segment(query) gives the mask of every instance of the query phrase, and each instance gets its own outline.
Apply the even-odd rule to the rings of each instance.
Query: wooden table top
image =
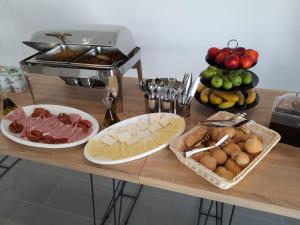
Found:
[[[119,179],[142,184],[204,198],[215,200],[222,202],[300,219],[300,152],[298,148],[279,143],[264,160],[238,184],[229,190],[222,190],[214,186],[180,163],[168,148],[142,159],[122,164],[110,166],[102,166],[93,164],[84,159],[83,152],[83,145],[69,149],[59,150],[48,150],[24,146],[13,142],[0,135],[0,153],[52,165]],[[32,80],[33,88],[36,96],[40,103],[58,104],[74,107],[85,111],[94,116],[101,124],[104,117],[104,108],[101,100],[104,95],[105,90],[71,87],[65,85],[63,81],[56,77],[34,76]],[[143,94],[138,88],[137,80],[133,78],[124,78],[124,112],[119,114],[121,120],[137,115],[144,114],[144,105]],[[270,120],[272,104],[276,95],[282,94],[282,92],[262,89],[257,89],[261,100],[257,107],[247,112],[249,117],[259,123],[268,126]],[[215,112],[194,101],[192,104],[191,117],[186,120],[188,130],[199,120],[204,119]],[[29,105],[33,103],[28,92],[20,94],[14,94],[10,97],[19,105]]]

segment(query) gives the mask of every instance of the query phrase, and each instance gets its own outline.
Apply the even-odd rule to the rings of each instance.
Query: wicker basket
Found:
[[[215,173],[200,164],[196,161],[191,158],[184,158],[182,152],[185,149],[182,149],[184,145],[182,144],[185,138],[190,135],[198,129],[199,129],[199,125],[195,127],[183,135],[174,140],[170,145],[171,150],[172,150],[180,161],[185,165],[201,176],[208,181],[218,187],[222,189],[227,189],[233,186],[239,182],[260,162],[271,150],[278,142],[280,139],[280,135],[276,132],[261,125],[256,123],[255,123],[247,127],[251,132],[261,137],[263,141],[263,150],[255,159],[251,161],[247,167],[243,169],[240,173],[231,180],[227,180],[219,176]],[[234,114],[227,112],[221,111],[208,118],[211,119],[226,119],[231,118]]]

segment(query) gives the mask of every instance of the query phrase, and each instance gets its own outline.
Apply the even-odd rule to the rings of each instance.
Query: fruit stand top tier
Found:
[[[243,47],[238,47],[238,42],[234,39],[228,41],[227,46],[227,47],[220,49],[216,47],[213,47],[209,48],[206,56],[205,59],[207,63],[215,67],[226,69],[248,69],[256,65],[258,60],[258,52],[252,49],[246,49]]]

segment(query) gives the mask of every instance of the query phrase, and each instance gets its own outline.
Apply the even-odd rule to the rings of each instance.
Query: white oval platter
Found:
[[[82,144],[86,142],[93,136],[97,133],[99,129],[99,125],[97,121],[94,117],[87,113],[77,109],[70,107],[60,105],[42,104],[37,104],[39,105],[34,105],[26,106],[22,107],[26,115],[31,115],[31,114],[35,108],[43,108],[47,110],[51,113],[57,115],[60,113],[74,113],[78,114],[84,119],[89,120],[92,124],[92,131],[90,135],[80,140],[73,142],[69,143],[57,144],[49,144],[37,142],[33,142],[28,140],[21,137],[17,134],[15,134],[9,131],[9,124],[12,122],[4,118],[1,122],[1,132],[8,138],[15,142],[25,145],[34,147],[45,148],[56,149],[73,147]]]
[[[99,156],[95,157],[89,154],[87,144],[86,145],[84,149],[84,155],[86,159],[94,163],[107,165],[118,164],[127,162],[142,158],[146,156],[150,155],[168,146],[173,140],[179,136],[184,132],[186,127],[185,122],[183,128],[176,133],[173,137],[166,142],[155,148],[134,156],[132,156],[125,158],[114,160],[109,159]],[[135,123],[141,119],[146,118],[151,114],[145,114],[143,115],[137,116],[120,122],[109,127],[101,131],[96,135],[91,138],[90,140],[96,140],[100,139],[103,135],[105,135],[108,130],[114,128],[118,128],[130,125],[130,124]],[[178,115],[169,113],[158,113],[162,116],[166,114],[168,114],[176,118],[180,117]]]

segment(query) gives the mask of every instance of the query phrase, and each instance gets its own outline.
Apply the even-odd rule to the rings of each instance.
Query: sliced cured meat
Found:
[[[43,108],[36,108],[31,115],[31,117],[38,117],[42,118],[42,119],[51,117],[51,113],[47,110]]]
[[[70,116],[64,113],[60,113],[58,116],[58,120],[63,123],[66,124],[72,124],[72,121],[70,117],[68,117]]]
[[[26,138],[31,141],[37,142],[40,141],[44,143],[55,144],[72,142],[77,141],[86,137],[91,133],[92,129],[91,130],[92,125],[90,121],[86,120],[82,120],[80,115],[73,113],[69,114],[63,113],[56,115],[51,114],[48,110],[41,108],[37,108],[33,111],[32,116],[27,116],[22,108],[18,108],[8,116],[5,118],[12,121],[9,128],[11,132],[16,133],[20,133],[20,137]]]
[[[55,138],[65,138],[69,136],[73,129],[73,126],[71,125],[65,125],[59,130],[57,130],[53,136]]]
[[[23,125],[14,120],[9,126],[9,130],[13,133],[21,133],[24,127],[23,126]]]
[[[72,124],[77,123],[80,119],[81,121],[81,116],[77,114],[73,113],[71,113],[67,115],[69,116],[69,117],[72,122]]]
[[[25,134],[26,138],[30,140],[30,141],[37,142],[41,140],[43,136],[43,135],[40,131],[34,130],[29,130],[31,131],[26,131]]]
[[[18,121],[26,117],[27,117],[23,109],[19,107],[16,109],[11,113],[6,116],[5,115],[5,119],[12,121]]]
[[[56,124],[57,124],[58,120],[58,118],[57,117],[52,115],[53,116],[51,116],[47,118],[43,119],[37,123],[35,124],[34,129],[39,130],[42,132],[48,132],[50,127]]]

